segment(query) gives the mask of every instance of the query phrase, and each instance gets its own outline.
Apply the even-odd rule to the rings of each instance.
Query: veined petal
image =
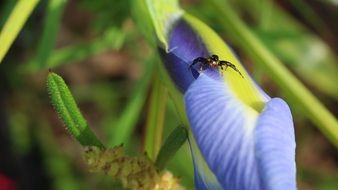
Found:
[[[185,95],[185,102],[188,118],[197,144],[205,160],[209,167],[216,176],[223,189],[261,189],[260,181],[258,173],[254,150],[255,145],[254,140],[254,134],[255,124],[258,117],[258,112],[240,102],[240,100],[234,96],[227,86],[222,82],[214,80],[203,74],[201,74],[197,80],[190,86]],[[197,171],[201,175],[203,175],[203,171]]]
[[[257,111],[246,105],[237,98],[224,83],[210,78],[202,73],[197,80],[190,86],[185,95],[185,99],[186,109],[196,143],[209,168],[215,175],[219,184],[225,189],[295,189],[294,138],[292,119],[288,106],[280,99],[273,99],[268,102],[266,107],[260,116]],[[204,189],[202,185],[215,184],[215,182],[206,182],[209,176],[203,177],[204,173],[203,168],[196,166],[199,160],[195,155],[194,158],[197,179],[196,186]],[[196,152],[193,147],[193,152]]]
[[[258,120],[255,134],[256,142],[255,149],[256,147],[256,156],[258,163],[259,172],[262,178],[265,189],[273,189],[277,190],[290,189],[296,189],[296,181],[295,146],[296,148],[292,116],[289,107],[282,99],[276,98],[270,100],[266,105]]]

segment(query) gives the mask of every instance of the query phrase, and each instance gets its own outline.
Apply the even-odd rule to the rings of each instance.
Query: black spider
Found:
[[[242,78],[244,78],[240,71],[237,69],[235,65],[230,62],[222,60],[219,60],[219,57],[216,55],[212,55],[207,58],[203,57],[199,57],[193,60],[193,62],[189,67],[189,68],[198,63],[200,63],[202,64],[200,68],[200,70],[204,70],[205,69],[204,66],[209,66],[213,68],[218,68],[219,66],[222,70],[226,70],[228,66],[229,67],[233,69],[240,74]]]

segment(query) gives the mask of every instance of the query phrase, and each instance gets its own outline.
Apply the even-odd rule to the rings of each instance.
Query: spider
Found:
[[[228,66],[240,74],[242,78],[244,78],[240,71],[237,69],[235,65],[228,61],[220,60],[219,61],[219,57],[216,55],[212,55],[207,58],[203,57],[199,57],[193,60],[193,62],[189,67],[189,68],[198,63],[200,63],[202,64],[200,68],[200,70],[202,70],[204,69],[203,66],[209,66],[213,68],[215,68],[219,67],[223,70],[226,70]]]

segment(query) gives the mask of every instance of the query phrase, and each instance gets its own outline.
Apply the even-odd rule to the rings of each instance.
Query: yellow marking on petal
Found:
[[[237,97],[247,105],[259,112],[262,110],[267,100],[258,90],[248,74],[239,61],[233,53],[229,47],[214,31],[201,21],[194,17],[188,14],[184,14],[183,17],[200,36],[210,52],[219,56],[219,59],[228,61],[235,65],[244,77],[243,79],[240,74],[231,68],[228,67],[225,71],[221,70],[223,76],[225,81],[230,87]]]

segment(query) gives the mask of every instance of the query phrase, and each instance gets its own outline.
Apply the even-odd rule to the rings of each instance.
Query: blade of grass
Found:
[[[301,107],[304,113],[328,138],[332,143],[338,147],[338,123],[334,116],[322,105],[318,99],[314,97],[308,89],[288,71],[285,67],[253,34],[234,12],[229,4],[218,0],[213,0],[208,3],[219,14],[218,21],[224,29],[247,54],[258,64],[259,64],[274,81],[288,96],[291,101],[297,102],[297,106]]]
[[[188,137],[187,130],[185,127],[178,127],[174,129],[168,137],[162,146],[160,151],[157,157],[155,164],[159,170],[163,170],[167,163],[175,154],[179,149],[186,141]]]
[[[61,77],[54,73],[50,72],[48,76],[47,83],[47,88],[50,95],[51,101],[53,105],[59,116],[62,120],[72,136],[78,140],[81,145],[86,146],[96,146],[101,148],[105,147],[98,139],[89,127],[85,119],[82,115],[72,95],[64,81]]]
[[[113,27],[106,31],[102,37],[97,39],[92,42],[82,43],[75,45],[68,46],[60,49],[54,50],[50,56],[45,64],[41,65],[36,64],[34,60],[30,62],[25,66],[24,66],[26,70],[32,71],[36,71],[40,69],[47,68],[52,68],[66,64],[72,62],[81,61],[86,59],[94,55],[101,53],[110,49],[118,50],[123,44],[126,38],[126,33],[117,28]]]
[[[4,2],[0,8],[0,27],[2,28],[4,24],[8,18],[11,12],[14,8],[16,3],[15,1],[7,1],[5,2]]]
[[[152,58],[145,63],[146,67],[143,76],[135,86],[136,86],[134,90],[127,106],[124,110],[116,126],[111,128],[108,134],[108,141],[107,146],[112,147],[118,145],[122,143],[126,143],[131,136],[142,110],[146,97],[148,89],[149,83],[151,77],[153,72],[154,62]]]
[[[146,127],[145,142],[145,149],[151,159],[154,160],[156,159],[156,156],[160,149],[160,147],[162,143],[162,136],[164,124],[164,120],[166,108],[167,98],[167,90],[163,85],[158,76],[159,75],[155,73],[153,80],[154,81],[153,86],[151,93],[149,110],[148,110]]]
[[[28,18],[39,1],[37,0],[19,0],[16,5],[14,9],[5,24],[0,34],[0,64],[7,53],[13,42],[22,28],[24,24]]]
[[[59,27],[62,13],[63,13],[64,8],[67,1],[63,0],[51,0],[48,2],[47,13],[46,18],[44,22],[44,27],[41,42],[39,43],[37,55],[36,60],[37,67],[42,68],[44,64],[47,64],[48,57],[50,56],[51,52],[55,45],[57,34]]]

